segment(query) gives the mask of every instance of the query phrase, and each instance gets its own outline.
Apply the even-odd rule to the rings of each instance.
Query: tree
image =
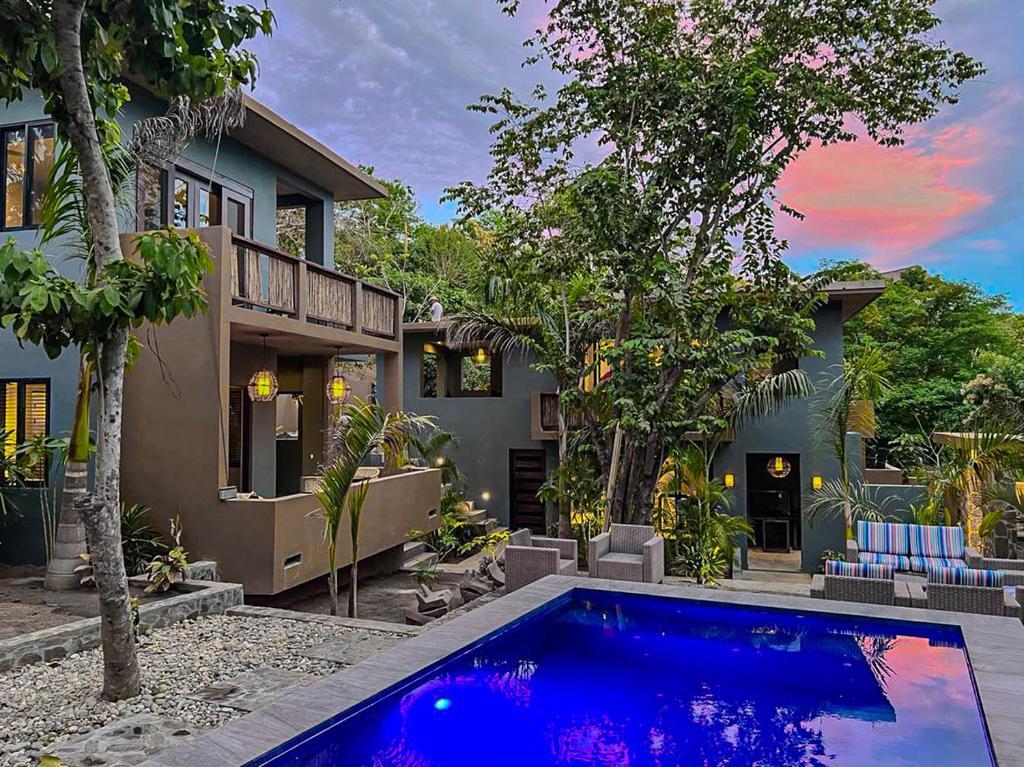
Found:
[[[874,403],[883,397],[891,387],[884,374],[888,363],[877,349],[863,350],[859,355],[848,357],[842,365],[834,366],[826,375],[822,388],[826,398],[821,404],[816,426],[816,434],[827,443],[838,463],[840,485],[846,495],[850,494],[849,458],[847,448],[847,434],[851,431],[873,433],[875,429]],[[848,500],[842,505],[847,539],[853,538],[853,504]]]
[[[1011,355],[1019,345],[1012,332],[1013,315],[1004,297],[985,294],[977,285],[930,274],[920,267],[911,267],[890,281],[884,294],[845,325],[846,347],[853,357],[865,349],[877,349],[888,362],[888,376],[894,385],[878,402],[878,439],[884,446],[901,435],[936,430],[958,430],[971,412],[972,407],[964,402],[963,386],[974,377],[987,372],[985,362],[993,355]]]
[[[61,136],[70,144],[82,182],[96,284],[88,291],[53,272],[41,257],[14,253],[6,245],[0,266],[8,276],[20,274],[27,292],[19,298],[15,328],[25,339],[41,345],[51,354],[70,344],[93,347],[99,393],[95,487],[93,494],[80,497],[76,505],[83,517],[100,600],[101,633],[104,656],[104,696],[117,700],[138,694],[140,684],[119,534],[119,479],[123,386],[130,328],[145,319],[160,321],[196,311],[201,298],[201,279],[208,257],[198,241],[170,236],[139,241],[144,265],[124,261],[120,240],[115,196],[104,151],[119,141],[120,132],[114,117],[131,96],[123,79],[129,75],[144,80],[156,93],[167,98],[184,95],[200,100],[255,81],[256,61],[239,46],[260,32],[271,33],[271,11],[207,0],[186,4],[157,0],[127,3],[123,0],[54,0],[44,3],[15,0],[5,4],[4,23],[0,28],[0,48],[5,56],[0,72],[0,103],[18,101],[29,88],[40,92]]]
[[[325,538],[328,548],[329,569],[328,580],[332,603],[332,615],[337,615],[337,573],[335,565],[337,537],[345,510],[349,512],[353,560],[350,569],[349,594],[349,617],[357,617],[358,541],[362,508],[368,489],[368,483],[364,482],[353,488],[357,471],[373,452],[379,451],[383,454],[386,464],[395,461],[407,447],[411,435],[433,425],[433,419],[403,412],[385,413],[378,404],[357,398],[345,406],[333,431],[331,451],[332,463],[323,468],[321,485],[317,495],[322,507],[317,513],[324,521]]]
[[[938,22],[927,0],[799,0],[782,4],[765,0],[564,0],[549,6],[545,22],[527,44],[533,49],[528,63],[547,61],[565,81],[551,97],[540,87],[526,103],[507,90],[486,97],[474,108],[496,115],[491,170],[484,185],[464,184],[450,191],[469,216],[496,209],[511,218],[554,194],[569,194],[578,224],[573,227],[609,302],[602,312],[613,330],[604,356],[613,370],[605,393],[611,418],[589,424],[607,480],[608,519],[646,520],[667,443],[675,433],[701,423],[708,402],[768,353],[800,356],[809,350],[813,292],[780,262],[785,244],[774,238],[775,187],[784,169],[810,145],[856,141],[861,135],[885,145],[900,144],[906,127],[934,115],[941,104],[954,102],[959,85],[983,70],[975,61],[932,38]],[[599,158],[577,163],[580,146],[597,144]],[[519,0],[500,1],[509,15],[519,11]]]

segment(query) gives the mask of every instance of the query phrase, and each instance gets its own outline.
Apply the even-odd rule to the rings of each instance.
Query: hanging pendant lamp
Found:
[[[336,347],[336,351],[332,365],[332,374],[328,380],[326,387],[326,395],[329,402],[335,405],[340,405],[345,403],[349,396],[349,386],[347,381],[342,372],[340,357],[340,347]]]
[[[274,373],[266,365],[266,342],[267,334],[262,334],[261,366],[252,376],[247,387],[250,399],[254,402],[269,402],[274,400],[278,392],[278,382]]]

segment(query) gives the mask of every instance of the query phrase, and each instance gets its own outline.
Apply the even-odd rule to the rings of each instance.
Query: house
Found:
[[[553,521],[553,510],[536,500],[536,491],[557,464],[557,414],[553,379],[532,369],[529,357],[504,358],[483,348],[456,349],[445,346],[446,323],[417,323],[404,326],[404,405],[407,410],[436,416],[441,427],[456,434],[460,443],[452,456],[467,478],[468,500],[511,529],[526,527],[543,532]],[[844,533],[841,519],[820,519],[812,526],[802,513],[803,501],[816,480],[838,477],[838,466],[829,446],[815,439],[817,399],[794,400],[771,417],[744,426],[720,447],[712,469],[734,493],[733,513],[746,516],[756,532],[752,550],[800,554],[793,566],[808,572],[817,571],[823,551],[843,549]],[[816,383],[843,363],[843,324],[884,292],[885,280],[835,282],[826,289],[828,301],[816,311],[813,347],[824,355],[801,358],[798,363]],[[850,434],[853,478],[861,475],[863,457],[858,434]],[[743,563],[749,561],[744,546]]]
[[[150,506],[153,525],[166,531],[170,519],[180,516],[190,557],[217,560],[225,579],[242,582],[249,594],[274,594],[323,575],[327,570],[315,497],[302,491],[302,477],[315,474],[324,457],[326,427],[337,406],[328,399],[336,359],[361,360],[375,374],[377,398],[386,409],[402,405],[402,300],[397,294],[340,274],[333,267],[333,202],[384,196],[385,190],[349,162],[260,103],[247,97],[245,124],[215,143],[195,141],[166,167],[139,169],[132,210],[123,216],[126,253],[136,232],[167,226],[195,230],[208,246],[216,270],[204,280],[210,307],[203,317],[138,331],[144,352],[126,379],[122,479],[123,501]],[[67,351],[56,361],[0,332],[0,382],[5,414],[20,440],[38,433],[65,434],[72,421],[78,355]],[[0,112],[4,172],[1,238],[13,235],[25,248],[37,244],[33,210],[53,152],[54,130],[36,97]],[[371,482],[360,540],[361,553],[387,568],[400,564],[407,531],[435,527],[440,494],[439,471],[390,472]],[[45,562],[40,506],[60,481],[59,465],[40,472],[38,487],[14,493],[20,514],[0,527],[0,562],[37,563]],[[298,256],[277,249],[278,213],[295,210],[304,227]],[[136,120],[165,112],[166,105],[138,88],[120,120],[127,136]],[[56,264],[76,277],[82,264],[54,253]],[[348,540],[339,547],[339,563],[349,564]],[[75,242],[56,249],[71,255]]]

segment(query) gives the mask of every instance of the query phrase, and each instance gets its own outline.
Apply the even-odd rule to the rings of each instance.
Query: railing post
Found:
[[[298,321],[305,322],[307,318],[308,306],[308,270],[306,261],[302,260],[297,263],[297,278],[295,282],[296,298],[295,296],[296,318]]]
[[[355,280],[353,287],[353,314],[352,319],[354,333],[363,333],[363,327],[364,308],[363,301],[363,283],[359,280]]]

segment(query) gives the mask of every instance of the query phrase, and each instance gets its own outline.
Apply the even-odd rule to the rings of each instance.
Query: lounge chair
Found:
[[[510,534],[507,545],[504,550],[504,571],[506,591],[511,592],[548,575],[575,575],[577,570],[578,546],[576,540],[570,540],[533,536],[529,530],[523,529]]]
[[[589,542],[588,553],[588,567],[590,577],[650,583],[661,583],[664,579],[664,539],[656,535],[654,526],[613,524],[609,532],[592,537]]]

